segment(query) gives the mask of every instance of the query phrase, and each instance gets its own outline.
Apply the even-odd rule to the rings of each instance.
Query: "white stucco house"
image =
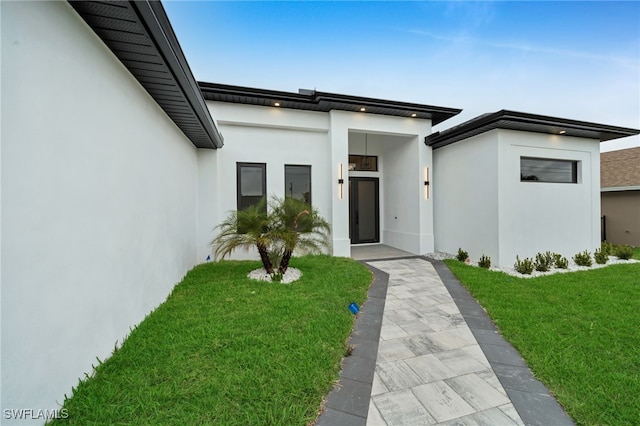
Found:
[[[496,264],[512,264],[514,259],[548,249],[568,255],[600,245],[599,142],[638,134],[639,130],[510,111],[488,114],[437,134],[431,127],[458,114],[460,109],[304,90],[284,92],[195,81],[161,4],[153,1],[98,3],[39,2],[1,2],[0,11],[2,28],[1,231],[1,395],[3,424],[43,424],[43,417],[16,420],[4,410],[56,409],[96,360],[107,358],[117,343],[166,297],[187,271],[211,254],[212,229],[230,212],[266,195],[291,196],[309,200],[331,224],[332,255],[349,256],[353,244],[385,244],[416,254],[465,248],[473,258],[487,253]]]

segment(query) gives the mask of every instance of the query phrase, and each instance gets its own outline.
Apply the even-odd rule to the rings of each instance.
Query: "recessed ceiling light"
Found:
[[[366,110],[366,108],[362,107],[360,109],[361,112],[365,112]]]
[[[418,115],[416,113],[412,113],[411,116],[411,117],[415,117]]]
[[[562,135],[566,133],[566,131],[564,130],[562,130],[558,133]]]
[[[280,105],[280,103],[279,102],[275,102],[274,105],[274,106],[279,107]]]

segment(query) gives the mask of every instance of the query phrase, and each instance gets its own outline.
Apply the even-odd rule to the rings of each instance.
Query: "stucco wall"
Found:
[[[496,131],[492,131],[437,149],[433,151],[433,193],[435,250],[456,254],[459,247],[468,252],[471,258],[478,259],[483,253],[490,256],[495,263],[499,255],[498,248],[499,239],[498,226],[498,144]]]
[[[628,244],[634,246],[640,246],[640,190],[628,191],[602,192],[601,197],[601,202],[602,214],[606,216],[606,240],[614,244]]]
[[[209,193],[217,198],[214,211],[201,211],[201,227],[203,237],[199,249],[202,254],[212,252],[209,243],[217,234],[213,230],[231,211],[237,209],[236,162],[266,163],[267,196],[275,195],[282,198],[285,192],[285,165],[311,165],[311,179],[312,203],[326,220],[331,220],[332,193],[330,157],[331,153],[328,138],[328,114],[301,111],[249,106],[215,102],[206,102],[225,139],[225,146],[207,159],[201,156],[201,176],[206,177],[214,169],[218,175],[214,183],[221,189],[216,193]],[[232,257],[236,259],[257,259],[257,253],[252,250],[248,252],[236,251]],[[201,179],[199,184],[201,189],[212,185],[211,180]],[[206,206],[210,202],[205,195],[202,206]]]
[[[499,208],[500,263],[512,265],[516,257],[534,257],[537,252],[552,251],[570,258],[579,251],[588,250],[592,253],[600,245],[599,141],[565,136],[521,132],[509,130],[499,130],[500,145]],[[565,183],[520,182],[520,156],[573,160],[578,161],[578,184]]]
[[[599,244],[599,143],[593,140],[535,133],[496,129],[434,151],[434,196],[436,249],[455,254],[459,246],[469,252],[470,257],[477,260],[482,254],[489,255],[495,265],[511,266],[517,257],[534,257],[537,252],[551,251],[560,253],[569,258],[578,252],[586,249],[593,252]],[[520,182],[520,156],[574,160],[578,161],[578,184]]]
[[[200,229],[208,233],[232,210],[236,210],[236,162],[267,163],[267,194],[284,195],[284,164],[312,165],[312,203],[330,223],[332,228],[332,254],[339,256],[350,256],[348,177],[353,176],[372,176],[380,178],[380,198],[381,240],[417,254],[433,247],[431,202],[422,198],[422,169],[431,164],[430,148],[423,145],[422,140],[430,131],[430,120],[423,120],[338,111],[324,113],[216,102],[207,102],[208,107],[225,137],[225,147],[214,154],[200,155],[200,204],[216,211],[210,212],[200,211]],[[369,135],[369,154],[379,156],[380,171],[376,173],[348,172],[348,153],[363,153],[365,132]],[[206,169],[217,170],[217,179],[227,189],[214,194],[218,201],[211,201],[203,188],[214,178]],[[204,258],[211,250],[208,244],[216,232],[210,232],[207,239],[200,235],[199,256]],[[340,163],[343,167],[343,198],[339,197],[338,177]],[[257,258],[255,251],[234,253],[233,258]]]
[[[166,298],[171,289],[196,262],[197,155],[193,146],[107,48],[66,2],[2,2],[2,298],[2,409],[54,409],[99,358],[104,360],[138,322]]]

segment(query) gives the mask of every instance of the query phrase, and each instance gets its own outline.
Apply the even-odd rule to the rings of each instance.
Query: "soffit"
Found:
[[[211,117],[161,3],[154,1],[145,0],[141,1],[111,1],[105,2],[69,1],[72,6],[126,67],[195,146],[199,148],[220,148],[223,144],[223,140]]]
[[[435,133],[425,138],[425,143],[435,149],[463,140],[494,129],[503,129],[586,138],[602,141],[610,140],[639,134],[640,130],[587,122],[504,110],[493,113],[485,114],[442,132]]]
[[[365,113],[412,118],[413,113],[416,118],[431,119],[433,126],[460,113],[460,109],[378,99],[352,96],[301,89],[299,93],[277,91],[204,82],[199,82],[200,88],[206,100],[269,107],[274,107],[276,102],[280,104],[279,108],[326,112],[337,110],[356,112],[362,112],[360,108],[365,108]]]

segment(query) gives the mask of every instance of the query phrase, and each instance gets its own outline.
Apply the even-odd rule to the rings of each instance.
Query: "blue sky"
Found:
[[[439,125],[435,130],[442,130],[483,113],[506,109],[636,128],[640,128],[640,2],[576,2],[572,1],[536,2],[394,2],[276,2],[164,1],[164,6],[197,80],[294,92],[301,88],[464,109],[460,115]],[[640,145],[639,137],[601,144],[603,151]]]

